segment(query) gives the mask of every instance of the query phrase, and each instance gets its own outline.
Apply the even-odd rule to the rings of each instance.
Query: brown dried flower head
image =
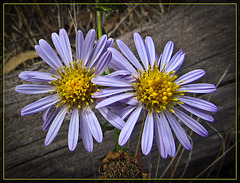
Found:
[[[103,179],[114,178],[124,178],[128,179],[133,178],[137,178],[142,179],[140,178],[146,179],[147,175],[148,174],[144,173],[143,166],[141,160],[141,154],[136,155],[133,159],[130,157],[127,152],[123,152],[121,149],[119,152],[115,152],[111,150],[108,154],[103,160],[101,165],[99,168],[99,173],[100,173],[104,175],[99,178]]]

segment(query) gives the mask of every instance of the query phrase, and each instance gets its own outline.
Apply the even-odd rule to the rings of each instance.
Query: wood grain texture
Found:
[[[161,17],[155,17],[152,21],[133,31],[119,37],[124,42],[136,53],[136,51],[133,40],[133,32],[139,32],[143,38],[148,35],[152,37],[154,41],[156,50],[158,54],[162,52],[164,45],[170,40],[174,42],[174,54],[180,49],[187,53],[184,63],[178,73],[179,76],[191,70],[201,68],[206,71],[205,76],[198,81],[216,84],[228,66],[230,65],[229,70],[216,91],[213,95],[210,101],[218,106],[219,111],[213,115],[215,119],[215,123],[210,123],[200,120],[200,122],[209,132],[209,136],[205,138],[193,133],[191,137],[193,144],[193,148],[190,161],[184,177],[192,178],[197,175],[216,159],[217,154],[223,143],[223,139],[227,134],[235,120],[235,105],[236,101],[235,96],[235,58],[236,54],[235,45],[235,5],[179,5]],[[5,178],[93,178],[93,171],[91,158],[91,154],[86,151],[80,138],[75,152],[69,152],[67,144],[67,135],[69,122],[69,118],[65,120],[57,136],[50,146],[45,147],[44,142],[46,133],[42,131],[42,113],[24,117],[20,115],[21,108],[45,95],[25,95],[15,92],[15,87],[20,84],[25,83],[16,76],[23,70],[17,70],[5,75],[4,100],[4,157],[5,169],[4,174]],[[103,138],[103,142],[94,144],[94,152],[96,171],[100,164],[99,158],[103,157],[110,150],[114,148],[114,143],[113,132],[107,132]],[[151,155],[142,158],[146,172],[149,173],[148,164],[152,164],[151,176],[154,178],[157,165],[158,152],[156,143],[154,139]],[[131,137],[130,144],[130,152],[135,154],[135,150],[141,125],[142,117],[137,124]],[[188,159],[190,152],[185,150],[179,164],[174,177],[179,178],[183,172]],[[38,62],[25,70],[50,71],[50,68],[43,62]],[[226,160],[224,165],[234,167],[235,158],[234,149],[226,155]],[[158,176],[160,176],[172,158],[162,159],[161,157]],[[171,170],[175,167],[170,167],[163,178],[170,178]],[[196,97],[207,99],[210,94],[200,94]],[[98,116],[102,124],[106,121],[99,115]],[[231,141],[234,143],[235,139],[233,134]],[[214,170],[219,170],[217,165]],[[176,139],[176,145],[178,148],[178,143]],[[204,173],[202,177],[207,176]],[[234,134],[234,130],[230,133]],[[187,130],[188,134],[191,130]]]

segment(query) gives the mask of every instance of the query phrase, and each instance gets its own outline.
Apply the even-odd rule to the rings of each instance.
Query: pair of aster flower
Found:
[[[172,132],[172,129],[179,141],[186,149],[191,150],[192,146],[184,130],[175,117],[176,117],[192,130],[202,136],[207,136],[208,132],[202,125],[175,106],[179,106],[193,114],[205,120],[212,122],[214,121],[213,117],[206,112],[217,112],[217,107],[208,101],[184,95],[187,93],[209,93],[215,91],[216,87],[212,84],[204,83],[188,84],[200,78],[205,74],[204,70],[199,69],[189,72],[178,78],[176,73],[181,66],[186,55],[180,50],[172,57],[174,44],[170,41],[167,43],[162,54],[158,56],[155,51],[154,43],[151,37],[147,36],[144,42],[139,33],[134,33],[134,40],[140,60],[140,62],[122,40],[117,40],[117,44],[122,53],[112,47],[114,40],[104,35],[94,45],[96,33],[94,29],[89,30],[84,40],[83,33],[79,30],[76,36],[76,57],[74,61],[70,43],[66,30],[60,29],[59,34],[53,33],[52,38],[55,47],[61,59],[61,61],[53,49],[45,40],[41,39],[35,49],[39,55],[53,70],[51,73],[35,71],[24,71],[18,76],[25,81],[46,83],[45,85],[37,84],[23,84],[16,87],[17,92],[25,94],[30,94],[51,93],[51,95],[41,99],[26,106],[21,110],[21,115],[25,116],[43,111],[43,130],[48,132],[44,143],[47,146],[54,140],[68,112],[71,116],[68,132],[68,145],[71,152],[76,148],[80,129],[81,137],[86,150],[90,153],[93,149],[93,137],[98,143],[102,142],[103,136],[102,130],[99,122],[95,114],[92,109],[96,108],[107,121],[120,130],[119,143],[122,147],[127,142],[142,111],[146,112],[146,117],[141,142],[142,151],[146,156],[151,151],[155,131],[157,145],[160,153],[163,158],[175,156],[175,143]],[[107,75],[101,76],[110,65],[115,71]],[[101,90],[99,86],[103,86]]]

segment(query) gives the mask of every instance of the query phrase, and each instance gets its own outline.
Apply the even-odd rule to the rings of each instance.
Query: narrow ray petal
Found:
[[[135,96],[131,96],[133,97],[128,97],[130,98],[120,100],[121,103],[122,101],[122,103],[130,105],[135,106],[139,103],[138,100],[135,99]]]
[[[142,150],[143,154],[148,155],[151,150],[153,142],[154,132],[154,128],[153,117],[152,113],[148,113],[148,115],[147,115],[143,131],[141,143]]]
[[[45,54],[42,49],[39,45],[35,45],[35,47],[34,47],[36,52],[37,52],[40,57],[51,67],[54,69],[55,69],[58,67],[53,63],[52,62]]]
[[[173,109],[175,112],[175,114],[182,122],[196,133],[204,137],[208,136],[208,133],[206,129],[198,122],[194,119],[189,116],[180,110],[176,108],[173,107]]]
[[[94,74],[97,75],[102,75],[103,73],[108,67],[112,57],[112,53],[110,51],[106,51],[106,52],[102,54],[102,55],[98,61],[96,66]]]
[[[165,64],[169,62],[173,52],[174,45],[172,41],[169,41],[166,45],[163,52],[161,63],[160,68],[160,70],[161,72]]]
[[[178,90],[182,90],[180,91],[185,90],[186,92],[195,93],[210,93],[216,91],[216,86],[212,84],[204,83],[199,83],[197,84],[191,84],[180,86],[182,87]]]
[[[112,52],[112,59],[110,63],[110,66],[114,66],[114,64],[122,70],[128,70],[135,74],[137,74],[137,71],[136,70],[129,62],[119,51],[114,48],[111,47],[107,49]]]
[[[189,139],[188,138],[186,133],[179,123],[169,111],[167,111],[165,112],[167,119],[168,117],[168,122],[170,123],[171,127],[173,130],[176,136],[179,141],[184,147],[185,148],[188,150],[192,150],[192,146]]]
[[[161,122],[157,113],[154,113],[154,122],[155,130],[156,140],[159,152],[160,152],[160,154],[163,158],[167,158],[168,155],[164,144],[165,144],[163,140],[163,135],[165,134],[162,134],[161,129],[162,131],[161,126]]]
[[[48,131],[47,135],[45,139],[45,145],[48,146],[53,141],[57,134],[62,124],[64,119],[67,112],[67,107],[63,107],[65,108],[62,108],[53,121]]]
[[[68,35],[65,29],[60,29],[59,33],[59,37],[61,44],[62,50],[64,50],[65,58],[66,58],[68,62],[72,63],[73,62],[72,53],[71,47]]]
[[[81,135],[84,146],[88,152],[92,152],[93,150],[93,140],[92,135],[89,129],[88,124],[87,118],[85,113],[82,108],[80,111],[80,127]]]
[[[60,111],[62,108],[63,107],[55,108],[57,107],[53,107],[53,108],[49,114],[44,122],[43,127],[42,125],[42,129],[45,133],[46,132],[50,129],[49,128],[51,125],[56,116]]]
[[[119,145],[122,146],[127,142],[130,136],[137,121],[139,116],[142,109],[142,106],[141,105],[139,106],[135,109],[131,115],[122,129],[121,133],[120,131],[119,140]]]
[[[69,62],[65,54],[65,50],[63,49],[61,44],[62,44],[60,40],[60,38],[57,33],[52,33],[52,40],[55,47],[62,60],[66,66],[69,66]]]
[[[184,84],[190,83],[202,77],[205,73],[205,71],[201,69],[198,69],[191,71],[178,78],[175,82],[181,85],[186,85]],[[182,82],[184,83],[181,83]]]
[[[96,116],[92,110],[91,111],[90,107],[87,107],[84,112],[84,113],[86,116],[87,121],[89,129],[92,135],[95,139],[98,143],[102,142],[103,136],[102,130],[98,120]]]
[[[46,57],[50,60],[51,60],[51,61],[57,68],[62,67],[62,64],[59,58],[53,49],[45,40],[41,39],[39,41],[39,45],[41,48]]]
[[[132,74],[130,71],[126,70],[118,70],[116,71],[115,71],[107,75],[109,77],[120,77],[131,76]]]
[[[91,97],[96,98],[100,98],[109,96],[113,95],[127,91],[133,90],[133,88],[131,87],[115,88],[117,87],[112,87],[108,88],[102,89],[100,91],[93,93],[95,94]]]
[[[25,116],[39,112],[44,110],[56,103],[60,100],[58,95],[56,94],[54,95],[48,96],[39,100],[36,101],[24,107],[21,111],[21,115],[24,116]]]
[[[98,103],[95,108],[97,109],[108,105],[121,100],[124,99],[131,97],[132,97],[132,94],[130,93],[124,93],[122,94],[118,94],[107,98]]]
[[[217,106],[210,102],[205,100],[193,97],[187,96],[182,96],[178,98],[178,99],[184,103],[197,108],[207,111],[212,112],[216,112],[218,111]]]
[[[47,116],[51,108],[51,106],[49,107],[45,110],[44,111],[42,117],[43,121],[45,122],[47,118]]]
[[[172,58],[168,63],[165,69],[167,73],[168,72],[173,71],[177,66],[183,63],[185,56],[185,54],[183,54],[182,50],[179,50]]]
[[[72,112],[72,114],[69,126],[68,135],[68,146],[70,151],[72,151],[76,148],[78,140],[79,132],[79,113],[77,108],[74,108]]]
[[[153,41],[151,37],[149,36],[148,35],[145,39],[146,51],[147,49],[149,63],[151,67],[152,69],[154,64],[155,58],[155,46]]]
[[[161,128],[160,127],[162,135],[162,136],[165,147],[167,153],[170,157],[174,157],[176,152],[175,142],[173,137],[172,132],[169,125],[167,120],[164,114],[165,113],[159,113],[159,115],[161,126],[160,124]]]
[[[122,53],[123,53],[134,66],[143,73],[143,69],[142,66],[138,60],[132,52],[123,41],[119,40],[117,40],[117,44]]]
[[[214,122],[214,118],[209,114],[203,111],[202,110],[192,106],[185,104],[179,106],[181,106],[181,107],[193,114],[205,120],[210,122]]]
[[[122,119],[124,119],[137,107],[135,106],[128,106],[126,107],[120,111],[119,110],[118,114]]]
[[[143,41],[141,36],[137,33],[134,33],[134,40],[137,51],[140,58],[143,64],[146,71],[148,71],[148,64],[149,66],[148,58],[145,45]]]
[[[51,73],[47,73],[38,71],[24,71],[20,73],[19,76],[22,79],[26,81],[35,82],[49,82],[56,79],[57,78],[52,77],[51,75],[52,75]]]
[[[101,59],[100,57],[105,46],[106,45],[107,37],[108,36],[104,35],[100,37],[100,38],[95,45],[93,49],[93,51],[89,60],[87,64],[87,69],[93,68],[92,67],[99,58]],[[96,65],[96,69],[98,68]],[[102,60],[104,58],[103,56]],[[100,61],[103,62],[103,60]],[[99,60],[98,63],[100,62]],[[109,56],[109,53],[108,54]]]
[[[156,63],[156,66],[160,66],[161,61],[162,57],[162,54],[161,54],[158,59]]]
[[[47,93],[51,91],[54,91],[55,89],[55,87],[46,85],[29,84],[28,84],[24,84],[16,86],[15,90],[19,93],[28,94],[36,94]]]
[[[89,61],[88,60],[90,57],[93,50],[94,40],[95,42],[96,33],[94,29],[91,29],[87,34],[85,39],[84,42],[83,51],[82,55],[83,54],[82,58],[84,66],[85,65],[87,65],[85,64]]]
[[[99,108],[98,110],[106,120],[110,123],[116,128],[121,130],[125,124],[125,123],[122,118],[121,118],[106,107],[101,107],[103,108]]]
[[[83,50],[82,52],[84,43],[84,38],[83,34],[81,30],[79,30],[77,31],[76,40],[76,54],[77,60],[82,60],[82,54]]]
[[[92,77],[91,81],[96,84],[98,85],[105,86],[120,87],[128,87],[132,86],[132,84],[125,80],[111,77],[105,76],[97,76],[93,78]]]

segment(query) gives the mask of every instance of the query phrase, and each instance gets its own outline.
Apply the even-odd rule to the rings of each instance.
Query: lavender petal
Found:
[[[147,115],[143,131],[141,143],[142,150],[143,154],[148,155],[151,150],[153,142],[154,134],[154,130],[153,115],[151,113],[147,113],[149,114]]]
[[[197,84],[191,84],[180,86],[182,87],[178,90],[180,91],[185,90],[186,92],[195,93],[210,93],[216,91],[216,86],[212,84],[204,83],[201,83]]]
[[[212,112],[217,112],[218,110],[217,106],[216,106],[212,103],[208,101],[201,99],[193,97],[187,96],[182,96],[179,98],[178,99],[184,103],[197,108],[207,111]]]
[[[103,107],[104,107],[113,103],[121,100],[124,99],[131,97],[133,95],[130,93],[124,93],[122,94],[118,94],[107,98],[101,101],[97,104],[95,108],[97,109]]]
[[[125,123],[122,118],[121,118],[106,107],[101,107],[103,108],[99,108],[98,110],[104,118],[116,128],[121,130],[125,124]]]
[[[89,129],[92,135],[95,139],[98,143],[102,142],[103,136],[102,130],[98,120],[94,113],[90,108],[91,107],[87,107],[84,112],[84,113],[86,116],[87,121]]]
[[[204,137],[208,136],[208,133],[206,129],[198,122],[194,119],[189,116],[180,110],[174,107],[172,107],[175,112],[175,114],[182,122],[196,133]]]
[[[59,37],[62,49],[63,50],[64,50],[65,57],[67,61],[67,62],[72,63],[73,63],[72,52],[70,43],[68,35],[65,29],[60,29],[59,33]]]
[[[108,87],[110,88],[101,89],[100,91],[93,93],[95,94],[91,97],[96,98],[100,98],[109,96],[124,92],[129,91],[134,89],[131,87],[125,87],[121,88],[113,87]]]
[[[79,115],[78,108],[74,108],[72,112],[72,114],[69,127],[68,134],[68,146],[70,151],[72,151],[76,148],[78,140],[79,130]]]
[[[92,135],[88,126],[88,123],[86,115],[84,111],[82,110],[80,110],[80,127],[81,135],[84,146],[88,152],[92,152],[93,150],[93,140]]]
[[[133,112],[122,129],[119,136],[119,145],[122,146],[127,142],[130,136],[137,121],[139,116],[142,109],[142,105],[139,105]]]
[[[205,71],[201,69],[198,69],[191,71],[178,78],[179,79],[175,80],[176,83],[180,85],[184,85],[188,83],[190,83],[202,77],[205,73]],[[182,82],[184,83],[181,83]]]
[[[77,31],[76,40],[76,52],[77,60],[82,60],[82,54],[83,50],[82,52],[84,43],[84,38],[83,34],[81,30],[79,30]]]
[[[52,77],[51,75],[52,75],[51,73],[47,73],[38,71],[24,71],[19,74],[19,78],[20,78],[26,81],[35,82],[49,82],[56,79],[57,78]]]
[[[39,100],[36,101],[24,107],[21,111],[21,115],[24,116],[25,116],[39,112],[46,109],[56,103],[60,100],[58,95],[56,94],[54,95],[48,96]]]
[[[96,64],[99,64],[99,62],[102,62],[104,61],[102,57],[101,58],[100,57],[101,55],[104,48],[106,44],[107,38],[107,37],[108,36],[104,35],[102,36],[101,36],[99,40],[97,42],[93,49],[91,56],[88,62],[87,63],[87,69],[91,69],[93,65],[94,65],[97,60],[98,60],[98,63]],[[102,63],[100,64],[104,65]],[[97,66],[96,69],[98,68]],[[100,60],[98,59],[100,58]],[[102,58],[102,61],[101,59]]]
[[[124,42],[120,40],[117,40],[117,44],[122,53],[126,56],[129,61],[139,70],[140,70],[141,73],[143,73],[143,69],[142,66],[138,60],[132,52]]]
[[[91,29],[87,34],[85,39],[84,42],[83,50],[82,55],[83,53],[82,60],[84,65],[86,65],[86,64],[88,61],[92,53],[93,49],[94,41],[95,41],[96,33],[94,29]]]
[[[48,131],[47,135],[45,139],[45,144],[46,146],[50,145],[52,141],[53,141],[57,134],[62,124],[64,119],[67,112],[67,107],[63,107],[65,108],[62,108],[53,121]]]
[[[170,123],[171,126],[176,136],[179,141],[183,146],[185,148],[188,150],[192,150],[192,146],[189,139],[188,138],[185,131],[184,130],[179,123],[169,111],[166,111],[165,113],[169,123]]]
[[[28,94],[38,94],[47,93],[51,91],[54,91],[55,89],[55,87],[53,86],[44,85],[30,84],[24,84],[16,86],[15,90],[19,93]]]
[[[152,69],[154,64],[155,58],[155,46],[153,41],[151,37],[149,36],[148,35],[145,39],[146,50],[148,54],[148,57],[149,63],[151,67]]]
[[[214,118],[209,114],[203,111],[202,110],[192,106],[185,104],[179,106],[181,106],[181,107],[193,114],[197,116],[198,116],[198,117],[210,122],[214,122]]]
[[[103,73],[107,68],[110,62],[112,57],[112,53],[110,51],[106,51],[106,52],[102,54],[102,55],[98,61],[97,66],[96,64],[96,68],[94,74],[97,75],[102,75]]]
[[[165,64],[169,62],[173,52],[174,45],[172,41],[169,41],[166,45],[163,52],[161,63],[160,68],[160,70],[161,72]]]
[[[97,76],[93,78],[92,77],[91,82],[96,84],[98,85],[105,86],[120,87],[128,87],[132,86],[131,83],[130,83],[125,80],[116,78],[105,76]]]
[[[114,48],[111,47],[107,49],[112,52],[112,59],[110,63],[110,65],[111,67],[115,65],[118,66],[114,68],[117,68],[119,70],[126,70],[130,71],[134,74],[136,75],[138,74],[136,70],[129,62],[119,51]]]
[[[148,58],[145,45],[143,41],[141,36],[137,33],[134,33],[134,40],[137,51],[140,58],[143,64],[146,71],[148,71],[148,64],[149,66]]]

